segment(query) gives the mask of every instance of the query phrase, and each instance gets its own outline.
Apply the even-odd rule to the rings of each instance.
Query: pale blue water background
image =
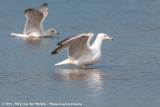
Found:
[[[2,0],[0,4],[0,102],[2,107],[2,102],[6,103],[7,102],[34,102],[73,103],[82,103],[84,107],[160,107],[160,29],[160,0],[46,0],[31,0],[33,1],[25,0]],[[102,58],[98,64],[91,66],[86,69],[80,69],[75,66],[61,66],[55,67],[54,64],[67,58],[66,51],[64,51],[57,55],[53,56],[51,54],[52,50],[56,48],[56,45],[59,41],[71,36],[86,32],[92,32],[96,35],[101,32],[103,32],[114,38],[114,41],[104,41],[102,48]],[[14,38],[10,36],[11,32],[22,34],[25,22],[24,11],[27,8],[34,8],[38,9],[44,2],[47,2],[49,6],[49,13],[44,23],[44,29],[53,28],[57,29],[62,34],[54,36],[60,39],[50,39],[28,40],[21,38]]]

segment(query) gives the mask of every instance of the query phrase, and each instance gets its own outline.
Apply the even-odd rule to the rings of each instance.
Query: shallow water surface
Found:
[[[49,9],[49,13],[44,23],[44,29],[53,28],[60,32],[60,35],[56,35],[52,38],[31,39],[15,38],[10,36],[10,33],[22,33],[24,28],[25,21],[24,12],[25,8],[34,8],[38,9],[45,1],[39,0],[40,1],[16,0],[12,1],[6,0],[1,2],[0,7],[0,12],[1,16],[0,21],[0,33],[1,31],[0,41],[0,105],[7,104],[11,103],[15,107],[15,102],[20,103],[33,103],[37,102],[42,103],[79,103],[86,107],[159,107],[160,105],[159,98],[160,100],[160,53],[160,20],[159,22],[160,17],[159,13],[160,9],[160,0],[136,0],[132,1],[124,0],[117,0],[113,1],[109,0],[89,0],[83,1],[67,0],[48,0]],[[54,66],[54,64],[67,58],[66,51],[61,52],[57,55],[52,56],[51,52],[56,48],[59,41],[71,36],[86,32],[92,32],[96,34],[103,32],[114,38],[114,41],[104,41],[102,48],[102,57],[99,63],[96,64],[83,69],[76,66]],[[93,42],[96,36],[90,41]],[[50,107],[54,105],[46,105]],[[32,105],[33,107],[37,105]]]

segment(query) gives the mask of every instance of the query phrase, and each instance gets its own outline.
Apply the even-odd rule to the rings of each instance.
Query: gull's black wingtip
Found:
[[[57,54],[57,51],[52,51],[51,55],[52,53],[52,55]]]
[[[26,8],[28,9],[25,9],[24,13],[26,14],[26,12],[34,10],[35,9],[30,8]]]
[[[48,3],[44,3],[41,7],[45,6],[48,7]]]
[[[58,43],[56,44],[58,45],[62,45],[62,43],[60,42]]]

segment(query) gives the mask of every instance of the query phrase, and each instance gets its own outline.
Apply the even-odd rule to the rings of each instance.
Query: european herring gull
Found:
[[[11,33],[12,36],[21,37],[50,37],[54,34],[59,34],[59,32],[58,32],[54,29],[48,29],[47,31],[43,31],[43,22],[46,17],[48,13],[48,4],[46,3],[44,3],[39,10],[34,9],[30,8],[26,9],[24,12],[27,19],[23,33],[24,34],[21,34]]]
[[[103,33],[99,33],[96,38],[93,44],[90,47],[90,41],[94,34],[92,33],[84,33],[73,36],[62,41],[57,44],[57,45],[61,45],[59,47],[52,52],[52,54],[56,54],[65,49],[67,49],[68,53],[68,59],[65,60],[59,63],[55,64],[56,65],[75,65],[83,67],[95,64],[98,62],[101,57],[101,49],[102,41],[106,39],[111,40],[113,40],[114,39],[110,37]]]

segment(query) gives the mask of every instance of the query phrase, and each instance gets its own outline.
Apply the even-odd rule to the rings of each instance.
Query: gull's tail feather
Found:
[[[55,66],[60,65],[72,65],[72,63],[67,59],[63,61],[56,64],[55,65]]]
[[[11,33],[11,36],[16,37],[28,37],[28,35],[22,34]]]

